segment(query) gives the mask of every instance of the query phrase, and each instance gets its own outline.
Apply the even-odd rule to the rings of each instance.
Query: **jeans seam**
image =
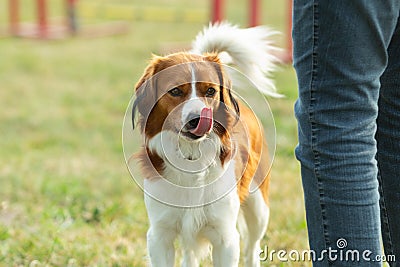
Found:
[[[314,158],[314,174],[317,180],[317,182],[320,198],[319,205],[320,203],[325,243],[325,249],[331,245],[330,242],[328,230],[328,226],[325,205],[324,200],[325,196],[322,183],[320,179],[320,156],[317,147],[317,131],[315,116],[314,106],[316,101],[315,92],[315,82],[317,75],[318,66],[318,62],[317,58],[318,54],[317,50],[318,46],[319,19],[319,15],[318,0],[313,0],[313,39],[312,62],[312,66],[310,88],[310,101],[308,113],[309,113],[309,120],[311,123],[311,147],[313,152]]]
[[[382,214],[381,217],[382,222],[381,222],[385,229],[386,235],[388,240],[387,241],[389,246],[385,251],[386,256],[387,255],[394,255],[393,240],[392,242],[391,232],[388,214],[387,214],[385,197],[383,193],[383,181],[381,177],[379,172],[378,171],[379,190],[381,206],[380,209]],[[387,252],[386,250],[390,250],[388,251]]]

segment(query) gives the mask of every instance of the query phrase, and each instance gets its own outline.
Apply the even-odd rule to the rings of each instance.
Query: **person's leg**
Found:
[[[381,214],[382,234],[385,251],[388,260],[393,267],[396,265],[390,255],[394,255],[398,267],[400,260],[400,163],[400,15],[395,33],[392,38],[388,51],[389,57],[388,65],[384,73],[381,78],[381,87],[379,101],[379,113],[377,123],[377,132],[376,136],[378,151],[377,155],[379,174],[381,198],[380,200],[381,206]]]
[[[379,266],[380,263],[372,261],[381,252],[379,239],[380,235],[377,170],[375,133],[380,83],[379,79],[387,65],[387,48],[396,25],[400,1],[338,0],[294,0],[293,36],[294,46],[294,65],[297,73],[299,86],[299,98],[294,108],[299,125],[299,144],[296,149],[296,155],[300,162],[305,199],[310,248],[316,251],[318,257],[324,249],[323,260],[315,260],[314,266],[336,265],[341,266]]]

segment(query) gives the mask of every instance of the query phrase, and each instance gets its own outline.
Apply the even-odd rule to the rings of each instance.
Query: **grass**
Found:
[[[166,43],[189,42],[206,23],[194,23],[133,21],[128,34],[96,39],[87,39],[79,37],[57,41],[43,41],[7,38],[0,39],[0,151],[0,266],[146,266],[146,233],[148,223],[143,201],[143,194],[130,177],[123,159],[121,139],[121,128],[125,109],[133,92],[133,87],[140,76],[152,52],[158,53]],[[275,119],[277,131],[277,146],[271,185],[271,219],[266,238],[262,242],[263,246],[268,244],[269,249],[308,249],[301,186],[298,165],[293,155],[296,139],[296,125],[292,110],[296,95],[296,84],[293,69],[289,66],[283,66],[276,74],[277,87],[287,98],[269,100]],[[263,2],[265,14],[263,22],[271,25],[278,30],[284,30],[284,5],[278,1]],[[245,25],[242,3],[236,0],[237,5],[229,5],[227,17],[233,22]],[[262,264],[266,266],[308,266],[308,263],[283,263],[276,260]],[[179,5],[182,1],[166,1],[158,0],[148,4]],[[276,41],[282,45],[282,36]],[[0,21],[4,27],[4,16]]]

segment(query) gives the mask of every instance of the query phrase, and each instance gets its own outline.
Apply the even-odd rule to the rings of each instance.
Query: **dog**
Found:
[[[169,267],[175,265],[175,240],[179,235],[183,253],[182,266],[198,266],[201,259],[211,253],[214,266],[225,267],[239,266],[240,242],[239,228],[244,244],[244,266],[259,266],[260,241],[265,234],[269,218],[269,200],[270,160],[263,130],[259,121],[252,110],[238,98],[232,90],[232,85],[237,79],[237,75],[226,65],[233,65],[252,81],[256,88],[268,95],[277,96],[274,84],[268,75],[274,66],[275,59],[270,39],[273,32],[263,26],[243,29],[225,22],[208,26],[195,38],[190,51],[173,53],[165,56],[153,56],[135,87],[136,98],[133,104],[132,119],[135,129],[135,117],[138,112],[138,122],[143,138],[143,146],[135,158],[139,161],[144,178],[145,202],[150,224],[147,236],[147,245],[151,267]]]

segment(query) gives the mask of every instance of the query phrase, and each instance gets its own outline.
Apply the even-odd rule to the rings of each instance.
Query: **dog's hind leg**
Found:
[[[247,235],[243,236],[244,244],[244,266],[255,267],[260,267],[259,253],[260,255],[260,242],[264,235],[268,224],[269,216],[269,208],[265,202],[262,195],[260,190],[258,190],[253,193],[249,195],[245,202],[241,206],[243,215],[245,220],[247,231]]]

